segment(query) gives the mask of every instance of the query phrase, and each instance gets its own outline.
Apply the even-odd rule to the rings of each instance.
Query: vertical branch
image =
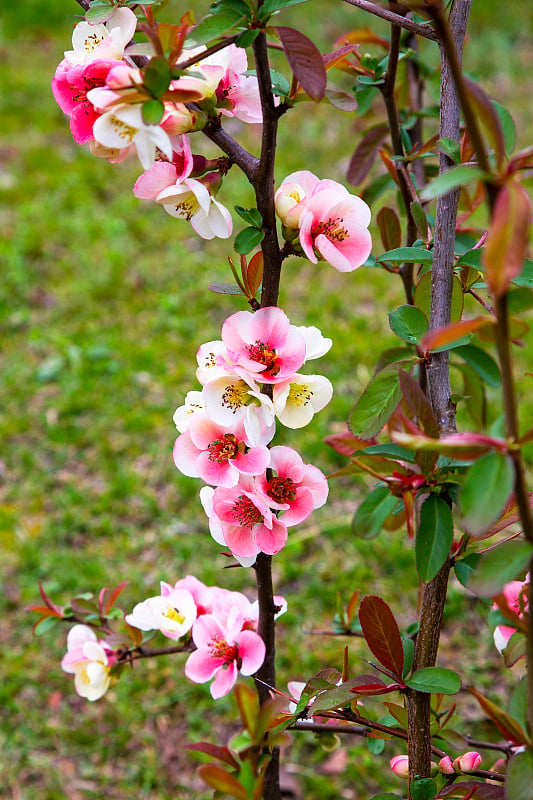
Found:
[[[437,201],[431,295],[430,331],[449,324],[453,284],[454,252],[459,189],[440,197]],[[416,641],[413,668],[418,669],[435,665],[436,661],[451,563],[448,559],[435,578],[424,586],[419,630]],[[408,722],[409,734],[408,747],[410,780],[417,776],[429,776],[431,768],[430,695],[412,691],[408,698]],[[432,355],[426,367],[427,393],[442,436],[455,431],[455,407],[451,400],[448,351]],[[446,48],[441,45],[441,92],[440,137],[448,137],[458,142],[460,135],[460,105]],[[454,41],[459,67],[472,0],[453,3],[448,22],[449,37]],[[439,174],[449,170],[452,163],[445,154],[440,154]]]

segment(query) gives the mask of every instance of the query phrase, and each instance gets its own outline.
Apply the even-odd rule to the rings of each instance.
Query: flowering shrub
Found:
[[[373,36],[354,30],[323,55],[300,30],[271,24],[289,0],[218,0],[199,25],[186,13],[176,25],[158,24],[152,2],[138,6],[129,0],[95,0],[74,30],[72,43],[53,80],[53,96],[70,119],[73,138],[113,164],[135,154],[144,170],[132,189],[139,199],[156,201],[173,217],[186,219],[202,239],[230,239],[233,216],[216,198],[232,166],[240,167],[254,191],[256,206],[234,210],[247,225],[233,240],[241,270],[228,258],[235,284],[213,284],[214,292],[240,295],[251,309],[233,312],[222,325],[221,338],[200,345],[197,355],[199,391],[189,391],[173,418],[179,433],[172,453],[179,472],[205,482],[199,494],[212,538],[242,567],[254,567],[258,602],[189,576],[138,603],[126,616],[114,606],[125,584],[101,591],[97,601],[61,608],[41,590],[44,606],[33,607],[45,619],[73,621],[62,668],[75,675],[76,692],[91,701],[101,698],[127,663],[165,653],[188,653],[184,675],[195,683],[208,683],[214,700],[235,691],[244,728],[239,746],[195,745],[217,761],[200,772],[210,787],[235,798],[280,800],[279,747],[287,743],[286,729],[368,736],[370,743],[400,739],[409,752],[390,759],[392,773],[407,780],[408,800],[455,797],[523,800],[532,777],[533,686],[527,682],[526,715],[515,698],[508,711],[462,680],[455,669],[436,665],[450,570],[473,592],[495,601],[496,643],[510,666],[533,651],[529,630],[530,582],[518,580],[532,564],[533,526],[521,447],[533,434],[519,434],[511,364],[508,296],[512,285],[526,290],[532,281],[526,257],[532,205],[519,177],[533,165],[531,149],[512,155],[502,121],[505,117],[483,90],[462,76],[460,61],[469,4],[453,4],[447,16],[441,3],[401,3],[402,14],[365,1],[365,9],[393,23],[385,59],[359,53],[358,43]],[[299,372],[308,361],[324,356],[333,343],[314,326],[296,325],[277,304],[282,265],[290,255],[328,263],[343,274],[366,265],[400,275],[406,302],[390,314],[388,323],[402,345],[382,353],[376,371],[352,408],[349,431],[328,440],[349,462],[337,475],[369,474],[374,484],[354,514],[351,533],[369,538],[405,526],[420,582],[420,618],[403,633],[391,608],[380,596],[355,592],[336,618],[333,634],[362,636],[373,656],[372,673],[353,675],[347,648],[340,670],[326,666],[284,698],[275,687],[275,622],[287,604],[273,591],[272,558],[282,551],[293,528],[326,503],[330,486],[324,474],[288,444],[280,428],[301,429],[331,400],[333,388],[327,377]],[[297,102],[328,100],[353,110],[353,96],[327,90],[329,70],[338,68],[352,77],[361,105],[382,94],[388,122],[365,132],[349,166],[350,181],[364,182],[378,154],[385,169],[383,187],[367,186],[366,198],[393,189],[405,221],[405,242],[398,212],[385,204],[375,216],[384,252],[372,257],[369,204],[337,182],[302,169],[287,176],[275,190],[274,178],[277,125]],[[400,59],[414,66],[411,46],[402,51],[400,29],[440,44],[443,112],[439,130],[425,142],[420,121],[427,113],[418,100],[410,127],[398,112],[396,83]],[[467,362],[470,387],[484,400],[484,384],[502,386],[506,436],[457,431],[448,364],[452,357]],[[457,708],[446,699],[468,689],[503,738],[504,767],[480,770],[481,755],[462,746],[494,747],[446,728]],[[222,127],[226,117],[263,127],[260,156],[248,152]],[[276,37],[292,71],[290,83],[270,69],[266,36]],[[489,232],[460,228],[486,199]],[[212,159],[193,152],[193,137],[203,134],[224,153]],[[496,344],[498,362],[469,337],[489,331]],[[466,293],[482,306],[485,316],[462,319]],[[159,632],[176,644],[151,650],[146,632]],[[439,176],[432,180],[424,161],[440,152]],[[396,702],[380,700],[387,713],[376,714],[368,698],[393,695]],[[236,678],[255,677],[256,701]],[[413,97],[422,95],[420,72],[410,78]],[[519,521],[521,540],[501,532]],[[250,75],[245,47],[252,47],[255,69]],[[131,43],[136,30],[145,34],[147,43]],[[463,212],[457,222],[459,189],[463,189]],[[521,293],[514,305],[530,307]],[[434,216],[427,205],[438,197]],[[490,303],[477,293],[488,290]]]

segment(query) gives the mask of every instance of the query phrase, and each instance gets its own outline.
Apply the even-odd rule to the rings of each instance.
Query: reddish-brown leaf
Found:
[[[518,181],[512,181],[503,186],[499,192],[495,204],[483,254],[483,263],[486,269],[487,282],[495,296],[500,296],[507,291],[510,281],[522,271],[527,250],[531,217],[531,201],[528,194]]]
[[[375,439],[367,440],[362,439],[353,435],[350,431],[347,431],[342,433],[329,435],[324,438],[324,442],[337,452],[343,455],[349,456],[358,450],[360,450],[377,443]]]
[[[505,143],[501,123],[499,117],[491,100],[487,93],[477,84],[465,78],[466,89],[469,96],[470,102],[482,124],[494,149],[497,162],[499,166],[505,158]]]
[[[520,514],[517,506],[515,493],[513,493],[510,497],[500,517],[480,536],[476,537],[477,540],[486,539],[505,529],[511,525],[520,521]],[[529,502],[530,507],[533,509],[533,492],[528,492]]]
[[[529,738],[523,729],[516,720],[496,704],[485,697],[472,687],[468,687],[468,691],[477,699],[480,705],[487,715],[494,723],[497,728],[503,736],[514,744],[521,745],[525,745],[529,744]]]
[[[398,374],[401,391],[404,398],[411,410],[418,419],[423,430],[429,437],[438,438],[439,434],[439,428],[428,400],[417,381],[408,373],[400,369]]]
[[[111,589],[104,589],[105,594],[102,600],[104,616],[110,612],[114,605],[118,597],[122,592],[127,585],[128,585],[128,581],[123,581],[116,586]]]
[[[209,786],[222,793],[238,800],[248,800],[248,793],[246,789],[236,778],[221,767],[213,764],[199,766],[198,772],[203,781]]]
[[[379,36],[371,31],[367,28],[362,29],[355,29],[347,33],[343,34],[335,41],[335,45],[338,46],[349,43],[355,44],[368,43],[379,45],[388,51],[390,44],[388,40]]]
[[[239,764],[227,747],[218,746],[211,743],[202,741],[194,743],[183,745],[183,749],[199,752],[206,754],[229,765],[237,770]]]
[[[367,132],[359,143],[350,161],[347,172],[347,179],[350,184],[357,185],[362,182],[369,172],[377,156],[380,147],[383,141],[388,134],[388,125],[381,124],[373,127]]]
[[[398,187],[400,186],[397,167],[389,155],[382,147],[379,151],[379,154],[390,176],[394,181]]]
[[[374,595],[364,597],[359,610],[359,618],[365,639],[370,649],[379,662],[395,676],[401,679],[403,670],[404,658],[400,632],[398,626],[390,608],[382,598]]]
[[[430,331],[425,335],[420,343],[420,347],[424,353],[451,343],[461,338],[469,333],[476,331],[482,328],[494,325],[494,320],[490,317],[478,317],[471,320],[464,320]]]
[[[327,74],[321,54],[313,42],[300,32],[292,28],[284,26],[276,26],[275,29],[278,34],[288,62],[295,76],[310,98],[316,101],[322,100],[327,84]]]
[[[263,279],[263,255],[261,251],[259,251],[251,258],[248,266],[246,275],[248,286],[250,293],[250,297],[254,297]]]

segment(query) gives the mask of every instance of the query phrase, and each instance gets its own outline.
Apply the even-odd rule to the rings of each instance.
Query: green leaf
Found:
[[[431,264],[433,261],[433,256],[432,252],[422,248],[416,247],[399,247],[384,253],[377,259],[379,262],[402,263],[410,263]]]
[[[415,548],[416,568],[421,579],[425,584],[435,577],[448,557],[453,540],[453,521],[450,507],[442,498],[435,494],[430,494],[421,507],[419,525],[416,536]]]
[[[463,525],[470,535],[475,536],[482,533],[500,516],[511,493],[513,487],[514,475],[513,463],[510,457],[498,452],[491,452],[480,457],[468,471],[460,496],[460,503]]]
[[[500,370],[498,365],[494,358],[484,350],[474,345],[470,344],[455,348],[455,352],[464,359],[489,386],[496,387],[500,386],[501,382]]]
[[[520,631],[516,631],[511,637],[502,653],[506,667],[512,667],[519,659],[526,655],[527,639],[524,633]]]
[[[385,741],[382,739],[373,739],[367,737],[367,744],[369,752],[373,755],[380,755],[383,751],[385,747]]]
[[[218,294],[241,295],[243,294],[239,287],[234,284],[222,283],[218,282],[210,283],[208,288],[213,292]]]
[[[223,14],[210,15],[205,18],[191,31],[189,39],[193,41],[197,44],[202,44],[207,43],[221,36],[232,28],[238,21],[242,19],[242,15],[237,11],[230,14],[226,12]]]
[[[499,118],[504,140],[504,147],[506,155],[510,155],[515,148],[516,142],[516,129],[514,121],[509,111],[502,105],[493,99],[491,99],[492,104]]]
[[[527,677],[523,677],[517,684],[512,691],[507,710],[511,717],[525,730],[527,729],[527,723],[526,719],[528,695]]]
[[[510,800],[533,800],[533,750],[530,748],[524,752],[516,754],[510,761],[508,766],[505,784],[506,797]]]
[[[397,505],[398,500],[390,494],[388,487],[384,486],[379,486],[372,491],[367,495],[357,509],[352,519],[351,528],[352,533],[356,536],[365,539],[372,539],[381,532],[384,522]]]
[[[439,150],[446,155],[456,164],[461,164],[461,157],[460,144],[453,139],[446,137],[438,139],[437,145]]]
[[[389,314],[389,323],[392,330],[399,338],[411,344],[419,344],[428,329],[428,321],[423,312],[415,306],[404,304]]]
[[[156,99],[145,101],[142,106],[142,118],[144,123],[148,125],[158,125],[163,117],[165,111],[163,102]]]
[[[260,229],[262,225],[262,219],[261,215],[257,209],[255,208],[246,209],[246,208],[236,205],[234,208],[237,214],[246,222],[250,225]]]
[[[34,632],[37,637],[43,635],[56,626],[59,621],[60,623],[60,618],[55,616],[51,616],[47,617],[43,617],[40,621],[38,621],[34,627]]]
[[[377,445],[371,445],[363,450],[357,451],[356,455],[360,454],[391,457],[392,458],[411,463],[415,463],[414,453],[404,448],[397,444],[391,442]]]
[[[415,778],[411,783],[410,788],[410,792],[412,800],[433,800],[437,793],[437,783],[431,778]]]
[[[152,58],[143,72],[143,80],[145,88],[151,93],[154,98],[158,98],[168,89],[171,79],[171,72],[170,67],[166,59],[162,57]]]
[[[252,251],[263,239],[265,235],[263,231],[256,227],[247,227],[240,232],[235,239],[234,246],[236,252],[242,255],[245,255]]]
[[[350,704],[354,699],[354,693],[350,690],[358,684],[358,678],[352,678],[338,686],[334,686],[318,693],[315,698],[312,705],[312,713],[339,708]]]
[[[512,279],[512,283],[516,286],[529,288],[533,290],[533,261],[526,259],[523,270],[519,275]]]
[[[481,555],[477,553],[472,553],[455,562],[454,567],[454,571],[458,581],[464,586],[466,587],[471,575],[473,574],[480,559]]]
[[[236,46],[243,48],[250,46],[255,40],[261,31],[258,27],[254,29],[249,29],[244,31],[239,35],[235,41]]]
[[[378,372],[371,380],[365,388],[356,403],[351,413],[349,423],[352,433],[356,436],[366,439],[371,438],[379,432],[390,417],[401,399],[401,393],[398,376],[398,366],[391,365]]]
[[[285,7],[305,2],[308,0],[265,0],[260,10],[262,16],[265,12],[267,14],[271,14]]]
[[[428,201],[447,193],[474,180],[476,181],[491,178],[488,174],[478,167],[465,165],[461,165],[452,169],[440,175],[425,187],[420,193],[421,200]]]
[[[514,579],[526,569],[533,552],[531,544],[523,540],[510,540],[482,554],[478,565],[472,577],[468,583],[468,588],[476,594],[485,597],[492,597],[498,594],[504,584]]]
[[[427,667],[415,671],[405,682],[408,687],[417,691],[428,693],[455,694],[461,689],[461,680],[459,675],[452,670],[446,668],[436,667]]]
[[[430,316],[431,294],[432,272],[430,271],[424,274],[417,284],[414,293],[414,303],[424,314],[429,321]],[[450,314],[450,322],[453,323],[461,320],[464,304],[464,296],[461,282],[458,277],[454,275],[452,286],[452,296]]]
[[[411,214],[416,225],[418,232],[423,240],[426,241],[428,236],[428,221],[424,210],[421,204],[417,201],[413,201],[410,205]]]

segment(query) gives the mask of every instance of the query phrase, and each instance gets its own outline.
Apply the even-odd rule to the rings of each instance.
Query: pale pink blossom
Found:
[[[193,158],[187,136],[183,135],[175,138],[172,144],[173,148],[173,156],[172,161],[157,161],[138,178],[133,188],[134,195],[140,199],[148,199],[155,200],[160,193],[165,189],[180,183],[191,174],[193,166]]]
[[[226,347],[233,371],[242,376],[265,383],[278,383],[291,377],[305,361],[306,351],[305,339],[296,326],[292,325],[284,312],[276,306],[259,309],[256,313],[242,311],[232,315],[224,323],[222,330],[222,339]]]
[[[324,337],[320,330],[315,326],[296,326],[298,330],[304,338],[306,347],[306,352],[305,361],[313,360],[321,357],[327,353],[332,348],[332,339]]]
[[[187,178],[181,182],[163,189],[155,198],[171,216],[186,219],[191,225],[198,235],[207,240],[215,238],[228,238],[232,231],[232,219],[228,210],[217,201],[203,182]]]
[[[504,585],[501,594],[503,595],[508,608],[512,612],[517,615],[519,619],[523,619],[524,615],[528,613],[528,598],[529,574],[524,582],[518,581],[512,581]],[[517,628],[510,625],[497,625],[494,631],[494,642],[497,649],[501,654],[504,651]],[[497,609],[498,605],[495,603],[492,608]]]
[[[292,526],[306,519],[314,509],[318,508],[325,504],[328,494],[328,485],[327,480],[321,471],[313,465],[305,464],[299,454],[291,448],[283,446],[277,446],[270,449],[271,460],[268,474],[263,474],[257,477],[255,483],[259,494],[263,496],[271,508],[283,512],[280,521],[288,527]]]
[[[316,191],[307,202],[307,206],[299,220],[299,239],[303,252],[312,263],[316,263],[320,256],[341,272],[351,271],[364,264],[370,254],[372,245],[370,233],[367,228],[370,221],[370,209],[359,197],[349,194],[340,184],[338,189],[323,189]]]
[[[87,626],[79,624],[73,627],[69,632],[67,638],[67,652],[63,658],[61,664],[62,669],[66,672],[74,675],[75,689],[78,694],[90,701],[94,701],[100,698],[106,693],[111,681],[110,668],[116,659],[114,651],[103,642],[99,642],[93,630]]]
[[[239,421],[230,427],[222,426],[214,422],[206,415],[197,415],[190,425],[187,431],[177,438],[173,450],[174,463],[181,472],[190,477],[200,477],[205,483],[215,486],[231,487],[236,485],[241,474],[258,475],[265,471],[270,461],[269,449],[264,445],[250,447],[243,422]]]
[[[197,358],[198,368],[196,371],[196,376],[199,382],[204,385],[210,381],[227,373],[226,367],[222,364],[219,364],[219,356],[221,362],[226,362],[228,357],[224,343],[220,340],[214,340],[201,345],[197,352]]]
[[[158,630],[166,637],[172,639],[179,639],[189,631],[197,616],[197,609],[192,594],[184,588],[172,588],[169,592],[166,584],[162,583],[160,595],[149,598],[135,605],[133,612],[125,617],[127,623],[132,626],[144,631]]]
[[[183,103],[176,103],[167,101],[164,104],[165,111],[160,124],[161,128],[170,136],[173,142],[173,137],[189,133],[194,130],[197,123],[197,116]]]
[[[275,203],[276,213],[286,228],[295,230],[299,229],[300,219],[307,207],[309,199],[320,181],[314,174],[306,170],[302,170],[293,173],[285,178],[275,194]]]
[[[252,675],[262,666],[265,655],[265,646],[259,634],[249,630],[242,630],[243,619],[238,609],[234,609],[224,622],[215,614],[199,616],[193,627],[192,634],[197,650],[190,655],[185,665],[185,675],[195,683],[204,683],[214,678],[209,691],[213,698],[217,699],[229,693],[236,681],[238,672],[246,676]]]
[[[455,770],[452,759],[448,756],[444,756],[446,757],[441,758],[438,764],[438,771],[442,774],[447,775],[451,775],[455,774]]]
[[[188,430],[193,418],[199,413],[205,412],[205,404],[200,391],[191,391],[187,393],[184,404],[176,409],[173,416],[173,421],[178,431],[182,433]]]
[[[283,425],[292,429],[298,429],[308,424],[314,415],[325,407],[331,400],[333,393],[333,388],[330,381],[326,377],[319,375],[309,375],[295,374],[288,380],[275,385],[273,391],[273,402],[275,414]]]
[[[77,24],[74,29],[72,38],[73,50],[65,52],[65,58],[71,64],[86,64],[98,59],[108,59],[121,60],[124,50],[135,34],[137,19],[134,13],[128,8],[123,7],[116,9],[106,23],[93,25],[83,21]]]
[[[258,385],[252,380],[226,371],[214,379],[207,382],[203,388],[202,395],[207,413],[212,420],[222,425],[230,425],[237,420],[243,419],[247,436],[251,443],[258,444],[265,440],[270,441],[273,436],[275,427],[273,403],[269,397],[261,392]]]
[[[407,755],[398,755],[390,759],[389,763],[391,768],[395,775],[401,778],[408,778],[409,774],[409,761]]]
[[[482,761],[481,755],[475,751],[469,751],[453,760],[453,765],[456,771],[459,772],[468,773],[476,770],[480,765]]]

